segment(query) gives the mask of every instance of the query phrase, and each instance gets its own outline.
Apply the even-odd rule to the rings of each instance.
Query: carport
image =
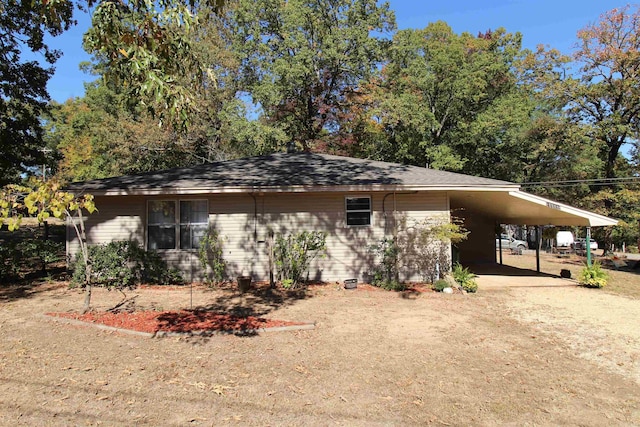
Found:
[[[536,226],[536,257],[537,271],[540,272],[540,262],[539,243],[541,236],[539,227],[544,225],[561,226],[585,226],[587,233],[587,259],[590,263],[590,247],[589,243],[591,227],[613,226],[619,222],[614,219],[524,192],[518,189],[510,189],[506,191],[497,191],[488,188],[487,191],[449,191],[450,202],[454,215],[463,218],[468,229],[472,231],[468,240],[460,244],[461,261],[480,262],[495,262],[495,255],[491,261],[487,254],[495,254],[495,245],[494,241],[497,225],[502,224]]]

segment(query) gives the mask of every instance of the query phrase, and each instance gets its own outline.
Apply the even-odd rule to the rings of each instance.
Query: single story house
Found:
[[[228,276],[251,275],[254,280],[268,280],[270,267],[268,245],[270,234],[303,231],[323,231],[327,233],[327,255],[312,266],[310,277],[315,280],[336,281],[351,278],[365,280],[374,260],[370,247],[385,237],[391,237],[399,216],[418,221],[428,218],[450,219],[451,212],[463,219],[470,233],[468,239],[459,245],[459,258],[462,263],[495,262],[495,224],[608,226],[617,224],[615,220],[523,192],[518,184],[420,167],[315,153],[279,153],[270,155],[218,162],[183,168],[74,183],[68,189],[73,192],[94,194],[98,211],[87,218],[86,225],[87,240],[90,245],[120,240],[135,240],[148,249],[157,250],[171,266],[179,268],[187,278],[196,280],[202,276],[197,250],[198,239],[208,227],[215,227],[223,241]],[[79,250],[73,227],[67,227],[67,255],[72,256]],[[419,280],[413,272],[405,272],[405,280]]]

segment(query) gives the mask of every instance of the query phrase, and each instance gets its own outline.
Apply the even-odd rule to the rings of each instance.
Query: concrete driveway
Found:
[[[510,266],[495,264],[491,265],[487,264],[472,265],[469,269],[478,275],[477,281],[480,290],[485,290],[526,287],[573,287],[577,286],[577,282],[572,279],[564,279],[558,276],[544,273],[537,273],[535,270],[523,269]]]

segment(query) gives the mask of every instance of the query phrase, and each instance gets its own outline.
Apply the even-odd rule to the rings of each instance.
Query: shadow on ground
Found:
[[[56,284],[63,280],[67,279],[66,267],[49,268],[46,272],[32,272],[24,277],[11,279],[6,282],[0,280],[0,302],[9,302],[21,299],[30,298],[41,292],[50,290],[52,284]]]
[[[299,301],[312,297],[311,293],[305,288],[294,290],[275,289],[267,286],[256,286],[249,291],[242,293],[231,287],[223,289],[221,294],[215,297],[214,301],[206,305],[197,307],[194,310],[166,313],[158,317],[161,329],[168,328],[172,330],[187,330],[189,326],[199,319],[204,321],[208,313],[218,313],[227,315],[230,317],[220,319],[220,325],[216,325],[215,331],[230,330],[234,327],[239,328],[230,332],[235,335],[246,337],[258,335],[257,329],[261,327],[260,322],[255,320],[263,317],[278,309],[294,304]],[[188,338],[193,341],[202,342],[218,332],[213,332],[209,334],[201,332]]]
[[[509,276],[524,277],[522,276],[540,277],[559,278],[560,276],[537,271],[533,269],[525,269],[506,265],[494,264],[472,264],[467,267],[474,273],[480,275],[492,275]]]

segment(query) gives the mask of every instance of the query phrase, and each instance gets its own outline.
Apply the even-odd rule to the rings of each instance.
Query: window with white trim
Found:
[[[371,226],[371,198],[368,196],[363,196],[359,197],[345,197],[346,221],[346,226]]]
[[[207,231],[208,223],[208,200],[182,200],[178,201],[172,200],[153,200],[148,202],[148,222],[147,245],[148,249],[197,249],[201,239]]]

